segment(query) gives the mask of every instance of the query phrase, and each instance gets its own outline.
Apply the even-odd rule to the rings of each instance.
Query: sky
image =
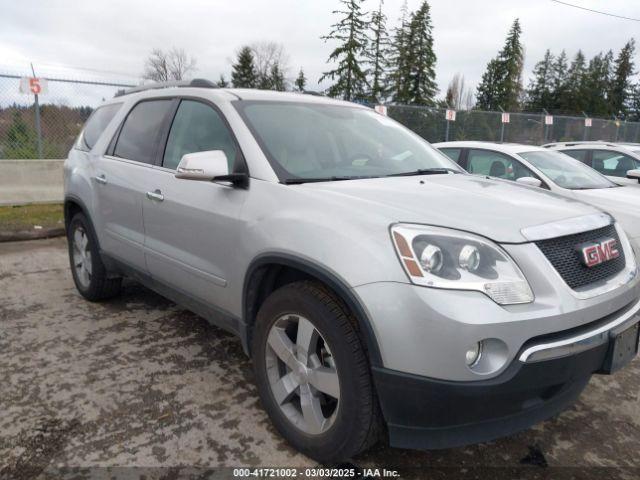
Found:
[[[288,76],[292,81],[301,67],[309,79],[308,90],[329,86],[326,82],[318,86],[318,77],[331,66],[325,62],[335,44],[320,39],[337,19],[331,12],[340,6],[338,0],[110,0],[46,0],[0,0],[0,72],[26,74],[32,61],[37,75],[89,79],[109,79],[135,82],[143,72],[145,59],[153,48],[182,47],[197,60],[196,77],[215,79],[222,73],[229,79],[232,62],[239,47],[258,41],[274,41],[283,44],[290,57]],[[436,74],[441,97],[454,74],[461,73],[470,85],[477,85],[487,63],[500,49],[510,25],[516,17],[521,20],[525,50],[525,85],[533,67],[548,48],[557,53],[564,48],[571,58],[580,47],[588,58],[603,50],[619,50],[629,38],[640,33],[640,23],[587,12],[547,0],[430,0],[437,58]],[[566,0],[570,3],[619,15],[640,19],[640,0]],[[403,0],[384,0],[389,29],[396,25]],[[378,0],[365,0],[363,6],[365,12],[377,8]],[[417,9],[422,0],[407,0],[410,11]],[[640,66],[640,53],[636,53],[636,63]]]

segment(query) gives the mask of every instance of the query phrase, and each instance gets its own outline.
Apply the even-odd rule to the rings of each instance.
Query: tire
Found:
[[[258,313],[252,343],[253,360],[259,394],[263,405],[279,433],[300,452],[322,463],[333,463],[346,460],[370,447],[378,440],[381,424],[379,409],[372,382],[369,364],[359,336],[340,303],[320,285],[312,282],[296,282],[284,286],[274,292],[265,300]],[[306,354],[303,345],[311,345]],[[308,335],[311,328],[318,334]],[[299,364],[309,368],[305,370]]]
[[[85,299],[92,301],[99,301],[113,297],[119,293],[121,286],[122,278],[116,278],[110,277],[101,259],[97,242],[91,225],[83,213],[76,213],[71,219],[67,232],[68,249],[71,271],[76,288]]]

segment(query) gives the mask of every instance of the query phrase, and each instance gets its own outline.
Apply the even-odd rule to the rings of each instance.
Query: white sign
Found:
[[[449,121],[455,121],[456,119],[456,112],[455,110],[447,109],[446,112],[446,120]]]
[[[506,112],[503,112],[502,115],[501,120],[503,124],[507,124],[510,123],[510,114]]]
[[[387,116],[387,106],[383,105],[376,105],[374,108],[374,110],[378,113],[382,115]]]
[[[29,77],[22,77],[20,81],[20,93],[38,95],[44,94],[48,92],[48,82],[45,78]]]
[[[584,126],[587,127],[592,127],[592,119],[590,118],[585,118],[584,122]]]
[[[545,125],[553,125],[553,116],[551,115],[545,115]]]

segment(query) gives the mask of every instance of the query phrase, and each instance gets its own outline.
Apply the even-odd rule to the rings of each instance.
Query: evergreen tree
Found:
[[[298,91],[303,92],[305,89],[307,81],[303,69],[301,68],[297,77],[294,83]]]
[[[632,88],[630,99],[630,104],[629,108],[630,116],[630,120],[640,122],[640,81]]]
[[[561,54],[558,56],[553,64],[552,83],[552,99],[549,107],[547,110],[561,111],[562,110],[561,106],[563,101],[566,97],[568,89],[567,82],[568,69],[567,60],[567,56],[565,50],[562,50]]]
[[[408,95],[408,67],[409,63],[408,54],[409,34],[410,36],[409,19],[407,1],[405,0],[401,8],[401,16],[399,20],[399,25],[395,29],[390,51],[390,68],[389,75],[390,89],[392,96],[392,100],[397,103],[408,103],[409,100]]]
[[[522,72],[524,60],[524,49],[521,42],[521,36],[522,32],[519,19],[516,19],[508,33],[504,46],[496,58],[490,61],[479,85],[477,95],[479,108],[495,110],[500,107],[508,111],[515,111],[519,109],[522,92]]]
[[[371,75],[370,88],[368,94],[369,100],[374,103],[381,103],[388,97],[388,91],[386,75],[387,65],[387,57],[389,50],[389,37],[386,28],[386,17],[382,10],[383,0],[380,0],[379,7],[377,11],[372,12],[370,22],[369,22],[372,35],[370,44],[371,48],[368,54],[369,60],[371,67]]]
[[[543,59],[535,65],[533,72],[534,77],[531,81],[526,93],[527,98],[525,108],[529,111],[533,112],[552,108],[553,101],[554,75],[554,58],[549,49],[547,49]]]
[[[38,153],[36,147],[37,143],[35,131],[25,122],[20,111],[16,109],[13,113],[12,124],[7,128],[5,147],[4,152],[0,151],[4,158],[14,159],[37,158]]]
[[[217,87],[221,88],[225,88],[229,87],[229,83],[226,79],[224,75],[225,74],[220,74],[220,76],[218,82],[216,83]]]
[[[244,46],[238,53],[237,59],[236,63],[232,65],[232,83],[235,88],[254,88],[258,86],[257,81],[257,76],[252,51],[250,47]]]
[[[501,97],[501,103],[504,109],[508,111],[518,110],[523,89],[522,84],[522,73],[524,61],[524,50],[520,39],[522,32],[519,20],[516,18],[507,37],[506,43],[499,57],[502,65],[503,75]]]
[[[286,84],[284,74],[277,63],[276,63],[271,66],[269,80],[271,90],[282,91],[286,91]]]
[[[481,81],[477,88],[476,99],[477,97],[476,108],[482,110],[498,110],[500,106],[499,100],[500,96],[499,84],[502,75],[500,62],[494,58],[489,62],[485,71],[482,76]]]
[[[367,86],[367,71],[362,69],[362,59],[366,56],[367,40],[366,32],[368,25],[364,19],[366,14],[362,12],[361,0],[339,0],[346,10],[337,10],[332,13],[343,16],[340,20],[332,26],[332,31],[327,35],[320,38],[326,40],[335,40],[340,43],[329,56],[328,62],[337,62],[338,64],[335,69],[322,73],[319,83],[328,78],[336,82],[326,91],[330,97],[338,97],[348,100],[363,96]]]
[[[609,97],[610,102],[613,113],[617,115],[619,113],[626,114],[629,108],[629,102],[633,86],[631,82],[632,76],[635,74],[633,57],[635,52],[635,39],[630,39],[621,50],[615,61],[614,70],[610,88]]]
[[[586,69],[586,60],[581,50],[579,50],[571,63],[567,72],[565,84],[566,94],[563,98],[559,99],[558,108],[565,112],[572,113],[582,113],[586,108],[586,104],[584,95],[586,87],[585,83]]]
[[[434,105],[434,98],[438,90],[435,78],[436,55],[433,49],[433,29],[428,2],[425,0],[420,7],[412,16],[410,24],[408,48],[407,83],[409,104],[418,105]]]
[[[584,78],[583,87],[583,92],[585,104],[585,110],[590,114],[596,116],[607,116],[614,113],[608,95],[610,89],[613,57],[613,52],[609,51],[605,54],[599,53],[591,59]]]

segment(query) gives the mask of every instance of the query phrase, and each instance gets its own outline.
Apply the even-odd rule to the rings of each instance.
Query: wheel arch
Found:
[[[362,339],[372,366],[383,366],[378,343],[374,331],[365,308],[359,298],[342,278],[334,272],[315,262],[289,254],[279,253],[267,253],[258,256],[250,264],[244,279],[242,301],[242,309],[245,326],[245,347],[250,355],[252,333],[257,313],[262,303],[271,292],[283,284],[278,284],[278,278],[282,279],[283,274],[285,284],[299,279],[314,280],[322,284],[330,290],[337,299],[341,301],[356,321]]]
[[[66,195],[64,201],[63,209],[65,228],[67,234],[71,220],[76,213],[82,213],[87,220],[92,234],[98,245],[98,249],[100,252],[100,242],[98,237],[91,217],[88,209],[83,201],[77,197],[72,195]]]

